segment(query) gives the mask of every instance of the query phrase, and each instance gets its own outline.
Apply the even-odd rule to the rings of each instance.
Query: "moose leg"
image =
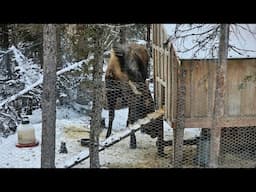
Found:
[[[107,92],[107,97],[109,109],[109,121],[108,128],[106,136],[107,139],[111,134],[112,130],[112,126],[115,114],[115,106],[117,98],[115,92],[113,95],[113,92]]]
[[[109,121],[108,128],[106,136],[107,139],[111,134],[112,130],[112,126],[114,118],[115,113],[114,109],[109,109]]]
[[[163,119],[162,119],[163,117],[162,116],[160,117],[159,118],[154,121],[156,121],[156,125],[158,130],[157,137],[157,141],[156,146],[157,144],[157,149],[158,155],[162,157],[166,156],[166,154],[164,152],[165,143],[164,138],[164,134]]]

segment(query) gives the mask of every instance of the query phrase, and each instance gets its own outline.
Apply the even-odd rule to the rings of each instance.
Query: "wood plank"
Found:
[[[166,95],[167,93],[166,98],[167,102],[166,104],[166,108],[167,112],[166,119],[171,120],[171,103],[172,99],[171,84],[172,73],[171,72],[171,56],[169,55],[168,59],[167,63],[168,61],[167,68],[167,82],[166,89],[167,87]]]
[[[256,126],[256,117],[254,116],[250,116],[252,117],[228,117],[220,118],[219,122],[217,124],[218,127],[241,127],[252,126]],[[185,128],[211,128],[212,126],[212,118],[206,117],[208,118],[186,118],[185,121]],[[174,121],[173,123],[175,123]]]
[[[221,118],[218,126],[227,127],[243,127],[252,126],[256,126],[256,117],[254,116],[250,116],[252,117],[231,117]]]
[[[185,128],[211,128],[212,124],[212,118],[206,117],[208,118],[204,117],[206,118],[185,118]]]
[[[208,90],[208,75],[207,66],[204,62],[200,62],[199,61],[195,62],[191,62],[192,72],[191,82],[192,86],[192,90],[189,90],[187,92],[188,95],[190,91],[192,91],[193,95],[192,94],[191,111],[191,117],[203,117],[207,115],[208,109],[207,111],[208,101],[208,94],[207,96]]]
[[[164,54],[168,54],[169,53],[168,49],[164,49],[164,48],[157,46],[159,45],[154,44],[153,43],[152,48],[158,51],[159,53]]]
[[[229,61],[228,63],[227,74],[227,82],[226,87],[227,91],[225,101],[225,114],[228,116],[239,116],[240,114],[241,96],[241,92],[238,88],[241,81],[241,77],[243,73],[244,75],[244,65],[240,65],[240,62],[233,61]]]
[[[191,118],[191,111],[192,95],[192,89],[193,91],[191,82],[192,74],[192,68],[190,64],[185,62],[184,64],[183,62],[181,63],[185,70],[186,70],[187,74],[185,80],[186,91],[185,102],[185,117],[187,118]]]
[[[253,82],[253,80],[249,80],[251,81],[248,81],[244,89],[241,90],[241,116],[252,115],[256,115],[256,82]],[[243,61],[239,62],[240,64],[244,69],[244,73],[245,74],[241,75],[240,79],[243,80],[245,76],[251,75],[251,76],[255,78],[256,70],[256,64],[255,60],[251,60],[253,59],[249,60],[241,60]]]
[[[211,63],[208,59],[207,63],[208,61],[208,105],[207,109],[208,107],[207,115],[208,117],[212,117],[213,113],[213,107],[214,103],[215,91],[214,91],[216,88],[216,79],[215,81],[216,75],[216,62],[217,62],[216,60],[212,60]]]
[[[177,76],[178,70],[178,61],[177,61],[175,56],[174,55],[174,49],[172,46],[172,54],[171,52],[172,58],[172,95],[173,93],[172,98],[172,121],[176,119],[177,115],[176,102],[177,104],[177,90],[178,92],[177,86],[178,80]]]
[[[158,82],[161,86],[166,87],[166,82],[158,76],[156,78],[157,84]]]
[[[174,64],[173,60],[174,62],[173,53],[173,44],[170,48],[170,64],[171,62],[170,68],[171,76],[169,88],[171,89],[171,97],[170,108],[171,106],[170,111],[170,119],[167,120],[171,122],[174,120],[174,95],[177,93],[175,92],[174,91]]]

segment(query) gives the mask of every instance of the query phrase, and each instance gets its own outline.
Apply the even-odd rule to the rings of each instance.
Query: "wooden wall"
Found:
[[[207,128],[211,128],[212,124],[212,115],[214,103],[216,66],[217,60],[205,60],[191,59],[181,60],[179,59],[171,42],[165,48],[163,44],[169,37],[161,24],[152,24],[152,43],[154,70],[154,80],[155,100],[157,109],[164,109],[165,113],[164,117],[171,126],[175,126],[177,114],[177,84],[179,76],[178,72],[183,68],[186,70],[186,83],[185,106],[185,127],[188,128],[198,127]],[[228,59],[227,70],[227,79],[225,99],[225,110],[224,117],[219,122],[221,127],[256,126],[256,82],[252,77],[252,80],[247,82],[245,87],[241,89],[240,85],[243,83],[245,78],[251,75],[256,75],[256,59],[248,58],[249,59],[244,58],[242,59]]]
[[[224,116],[222,121],[223,125],[234,126],[251,126],[256,125],[256,84],[253,80],[245,82],[245,79],[256,74],[256,59],[229,59],[227,65],[227,73],[226,78],[227,78],[225,98],[225,106]],[[211,127],[211,123],[210,123],[212,115],[216,81],[215,78],[216,72],[215,68],[217,60],[181,60],[182,66],[187,70],[186,81],[186,91],[185,114],[187,121],[187,126],[198,127],[195,122],[199,121],[204,122],[205,127]],[[241,89],[241,84],[245,85]],[[190,126],[188,122],[191,122]]]

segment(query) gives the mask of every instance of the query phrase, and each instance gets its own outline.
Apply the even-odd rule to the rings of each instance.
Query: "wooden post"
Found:
[[[186,73],[184,69],[179,69],[178,72],[178,81],[177,104],[176,102],[177,110],[177,121],[176,126],[173,130],[174,142],[174,148],[173,159],[174,167],[177,168],[182,167],[183,153],[183,140],[184,136],[185,120],[185,95],[186,91],[185,84],[185,77]]]
[[[216,69],[216,84],[215,97],[213,111],[213,116],[211,133],[210,150],[210,158],[209,167],[214,168],[218,167],[218,163],[220,147],[221,128],[218,124],[220,118],[224,116],[224,104],[226,79],[227,63],[228,50],[229,32],[229,25],[227,24],[221,24],[220,27],[220,32],[219,53],[219,57]]]
[[[133,130],[131,130],[130,137],[130,149],[136,149],[137,147],[136,138],[135,131]]]
[[[151,58],[152,56],[153,52],[152,54],[151,38],[151,24],[147,24],[146,27],[147,28],[146,41],[147,42],[146,45],[148,51],[150,55]],[[147,78],[150,78],[150,68],[151,70],[150,66],[151,67],[149,63],[148,67],[147,71],[148,70]]]
[[[156,119],[156,125],[158,128],[159,129],[157,139],[157,149],[158,155],[162,157],[165,156],[164,149],[165,145],[164,138],[164,134],[163,119],[163,115],[161,116],[160,117]]]

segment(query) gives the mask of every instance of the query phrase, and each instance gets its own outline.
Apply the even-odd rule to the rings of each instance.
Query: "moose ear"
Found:
[[[116,56],[119,57],[123,57],[124,55],[124,50],[121,44],[116,42],[114,44],[113,42],[112,48],[115,53]]]

